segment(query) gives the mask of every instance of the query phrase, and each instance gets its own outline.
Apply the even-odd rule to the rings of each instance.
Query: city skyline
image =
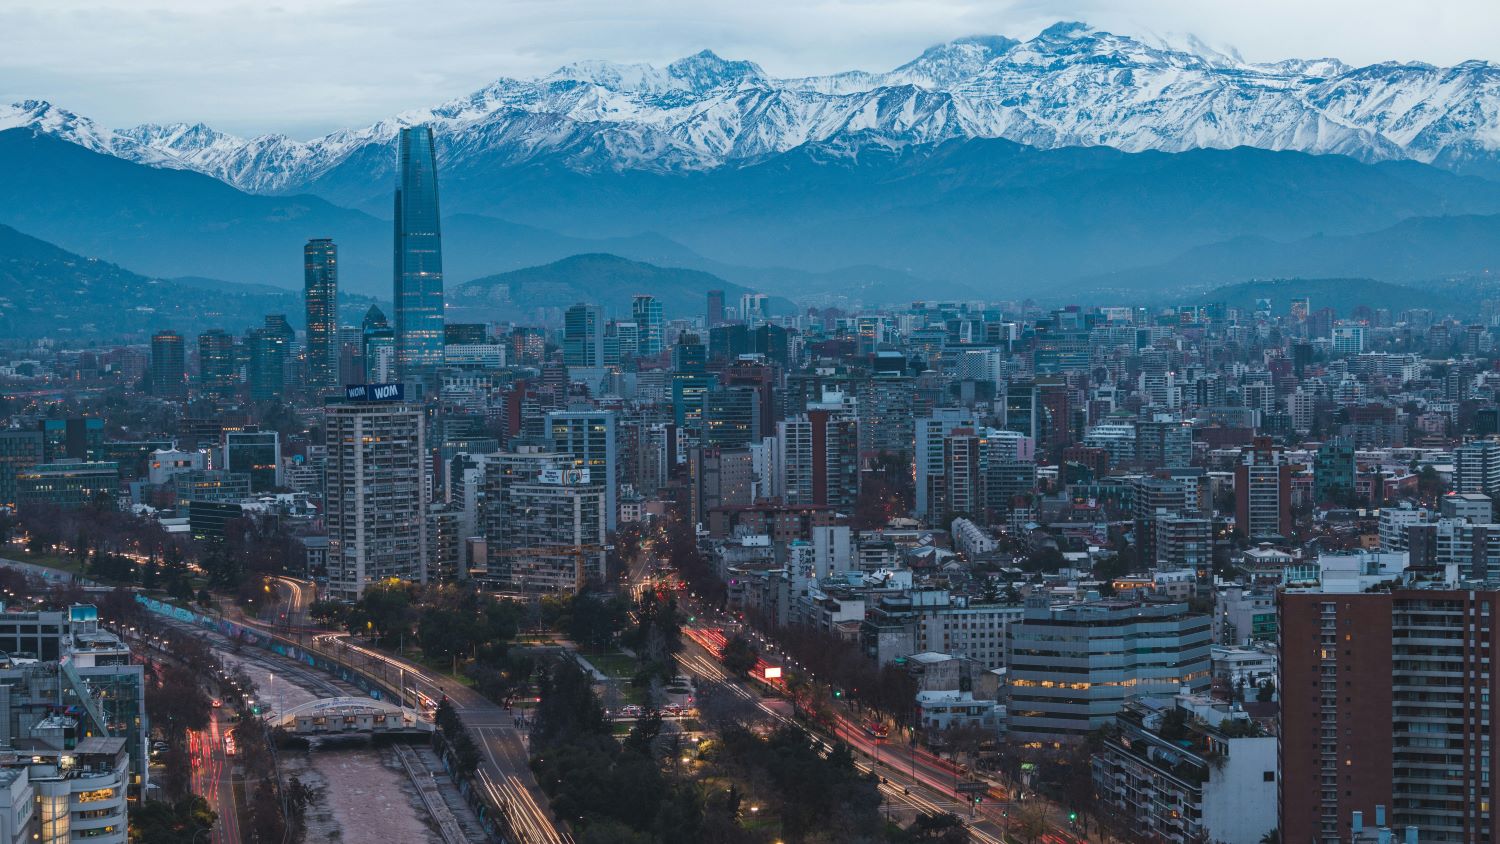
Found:
[[[1500,674],[1491,669],[1500,582],[1500,64],[1357,63],[1388,49],[1446,56],[1492,49],[1500,5],[1070,0],[864,0],[688,8],[681,0],[433,3],[64,0],[0,14],[28,43],[0,57],[0,841],[128,841],[740,844],[1486,844],[1500,832]],[[233,123],[328,124],[419,97],[427,101],[308,141],[223,135]],[[170,104],[222,123],[106,129],[101,119]],[[97,97],[88,115],[3,91],[57,85]],[[531,77],[472,83],[498,65]]]

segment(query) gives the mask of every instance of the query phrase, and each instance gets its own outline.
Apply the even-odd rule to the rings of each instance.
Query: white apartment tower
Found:
[[[334,598],[355,601],[370,583],[387,578],[425,582],[427,578],[427,509],[424,427],[420,408],[404,403],[397,385],[376,385],[349,389],[358,398],[326,407],[325,430],[327,453],[325,475],[329,592]]]

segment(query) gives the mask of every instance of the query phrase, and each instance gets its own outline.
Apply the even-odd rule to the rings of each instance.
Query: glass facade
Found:
[[[426,382],[442,363],[444,336],[444,305],[439,209],[433,134],[429,126],[402,128],[399,139],[399,180],[395,198],[394,321],[398,373],[401,381]]]
[[[337,385],[339,370],[339,346],[337,340],[338,269],[336,244],[330,238],[316,238],[308,241],[304,248],[305,298],[307,337],[307,382],[310,389],[319,390]]]

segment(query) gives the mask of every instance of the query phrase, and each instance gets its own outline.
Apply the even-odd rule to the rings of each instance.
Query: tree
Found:
[[[941,814],[925,814],[918,817],[905,829],[905,840],[909,842],[938,842],[938,844],[966,844],[971,838],[961,818],[954,814],[945,812]]]
[[[1030,844],[1045,834],[1048,828],[1047,821],[1044,809],[1038,806],[1026,804],[1012,810],[1009,825],[1012,832]]]
[[[149,800],[129,810],[129,839],[142,844],[178,844],[191,841],[196,837],[212,829],[217,816],[203,797],[196,795],[189,795],[173,802]]]
[[[1274,700],[1276,691],[1275,680],[1268,679],[1258,687],[1256,698],[1258,702],[1270,702]]]
[[[400,636],[409,630],[412,618],[411,595],[408,587],[400,583],[379,583],[368,587],[346,620],[347,629],[356,635],[373,632],[380,643],[387,646],[396,644]]]
[[[726,642],[721,658],[725,667],[738,676],[743,677],[748,675],[758,662],[759,654],[743,635],[737,634]]]

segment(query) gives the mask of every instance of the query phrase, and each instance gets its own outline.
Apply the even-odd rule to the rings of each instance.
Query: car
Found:
[[[213,698],[211,701],[211,706],[214,708],[218,708],[222,707],[222,700],[218,698]]]

